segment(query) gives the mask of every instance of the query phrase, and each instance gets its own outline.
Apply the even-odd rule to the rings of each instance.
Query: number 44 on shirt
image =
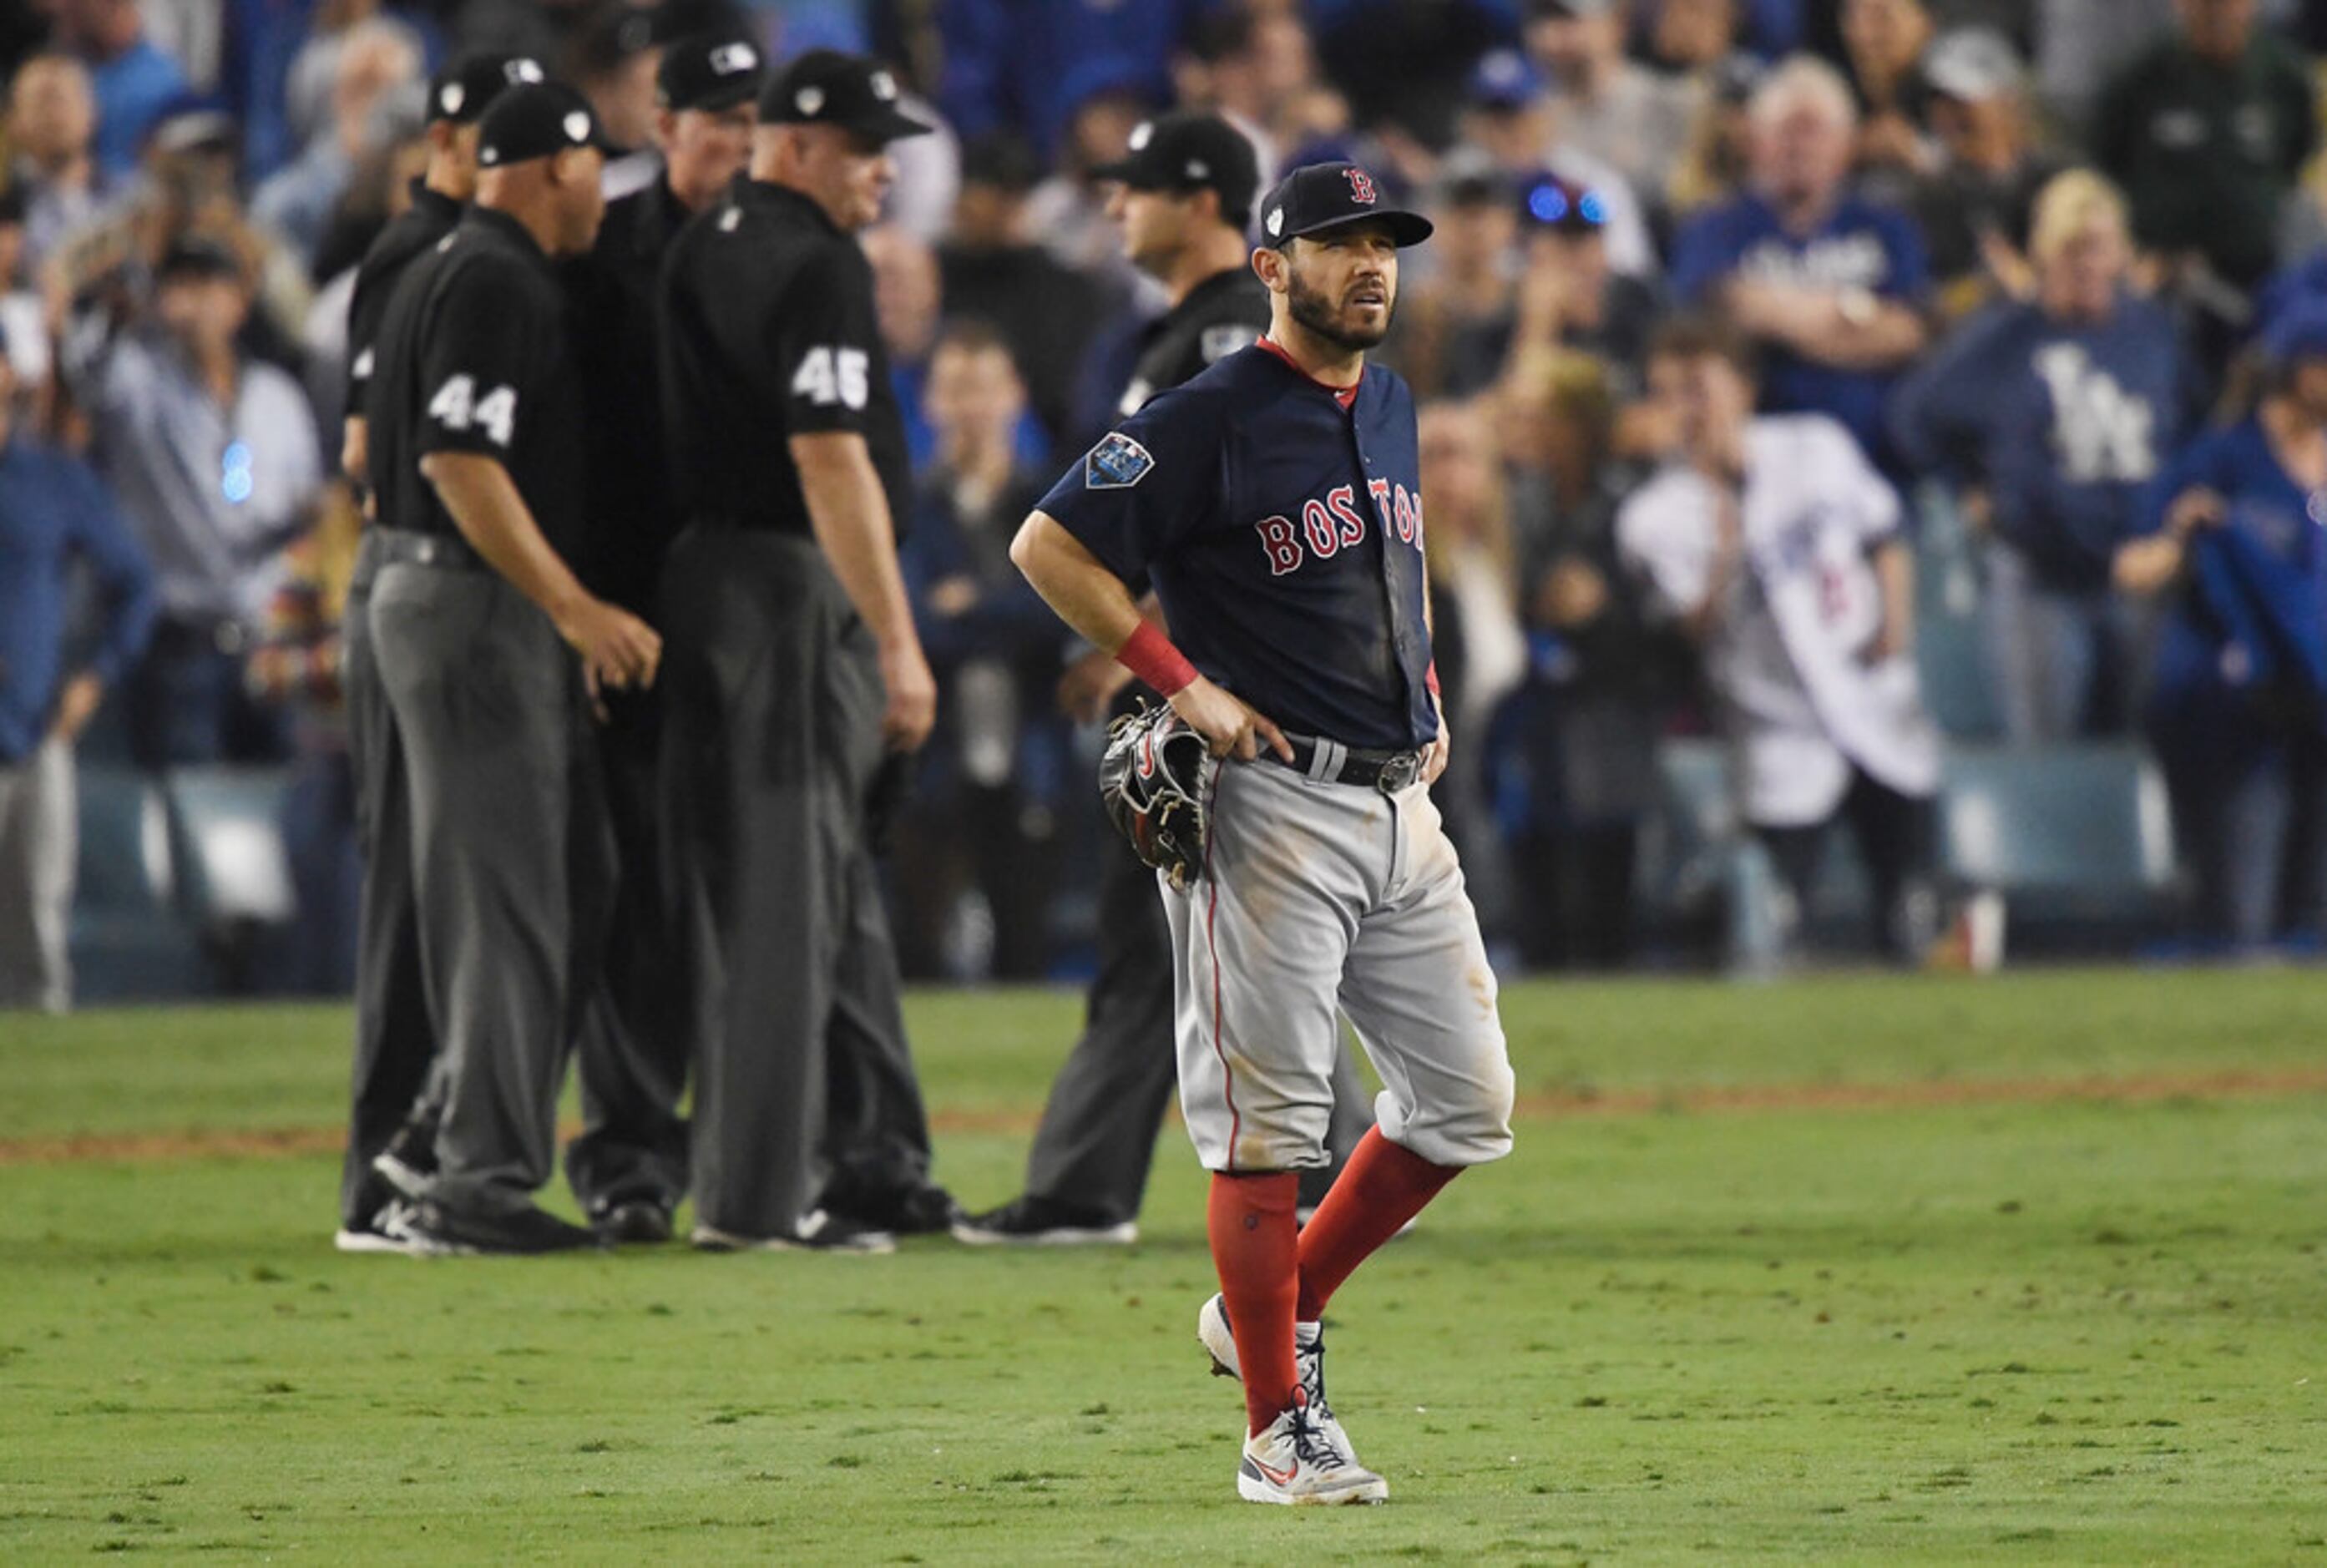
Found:
[[[426,414],[446,429],[459,433],[480,428],[500,447],[510,446],[518,397],[509,386],[498,387],[481,398],[476,397],[474,378],[461,373],[447,379],[427,406]]]

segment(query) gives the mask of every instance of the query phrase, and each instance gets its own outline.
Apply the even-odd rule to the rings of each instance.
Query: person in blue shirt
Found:
[[[1775,69],[1755,91],[1751,105],[1751,190],[1698,215],[1677,237],[1669,281],[1674,298],[1684,308],[1717,308],[1762,348],[1762,410],[1772,414],[1818,412],[1841,422],[1880,465],[1892,467],[1883,427],[1883,403],[1896,376],[1926,345],[1922,303],[1929,279],[1925,246],[1910,218],[1855,193],[1847,183],[1857,113],[1847,85],[1830,65],[1798,57]]]
[[[1913,471],[1941,476],[1957,489],[1972,527],[1988,538],[1986,616],[1991,673],[2008,738],[2020,743],[2112,731],[2128,717],[2118,710],[2128,685],[2126,616],[2109,583],[2112,559],[2164,456],[2177,449],[2192,391],[2177,325],[2165,309],[2126,286],[2132,257],[2126,204],[2112,184],[2088,170],[2057,175],[2037,200],[2031,247],[2038,285],[2033,299],[2000,302],[1968,320],[1896,394],[1890,415],[1895,446]]]
[[[78,845],[72,746],[107,691],[137,659],[149,635],[160,605],[154,579],[103,487],[87,466],[14,428],[14,377],[0,339],[0,1008],[33,1006],[61,1013],[70,1004],[70,981],[66,942]],[[71,571],[77,559],[93,574],[105,606],[101,634],[86,659],[73,668],[69,655],[68,608]]]
[[[2137,532],[2117,553],[2115,580],[2128,593],[2173,596],[2158,649],[2147,717],[2166,774],[2178,839],[2194,874],[2196,930],[2201,939],[2248,950],[2285,937],[2317,936],[2327,875],[2327,304],[2310,305],[2283,315],[2259,344],[2267,378],[2259,406],[2240,423],[2202,436],[2172,463],[2152,491]]]
[[[1129,79],[1154,102],[1169,102],[1173,98],[1172,62],[1194,21],[1209,8],[1204,0],[1145,0],[1132,5],[1117,0],[953,0],[939,8],[939,28],[946,65],[937,106],[965,143],[996,131],[1015,128],[1046,158],[1055,150],[1072,111],[1095,79]]]
[[[69,0],[58,12],[59,37],[88,63],[99,114],[94,150],[107,174],[123,180],[136,172],[145,135],[170,105],[190,94],[190,85],[180,65],[145,36],[143,19],[136,0]]]

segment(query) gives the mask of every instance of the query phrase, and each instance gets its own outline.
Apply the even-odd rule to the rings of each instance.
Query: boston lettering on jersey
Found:
[[[1305,376],[1266,345],[1239,350],[1124,421],[1060,481],[1040,505],[1120,578],[1153,581],[1176,642],[1193,664],[1291,733],[1331,738],[1357,748],[1402,751],[1435,738],[1437,716],[1425,684],[1431,656],[1424,608],[1422,507],[1411,392],[1393,372],[1369,366],[1350,403]]]

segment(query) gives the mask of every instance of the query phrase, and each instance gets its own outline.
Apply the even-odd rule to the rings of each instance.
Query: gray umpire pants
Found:
[[[51,735],[20,761],[0,764],[0,1009],[27,1008],[61,1014],[70,1007],[71,982],[68,941],[77,870],[78,823],[74,756],[70,742]]]
[[[1113,1224],[1135,1219],[1140,1210],[1161,1125],[1177,1085],[1173,958],[1165,910],[1155,875],[1118,835],[1109,833],[1101,870],[1098,915],[1098,971],[1089,994],[1085,1029],[1054,1081],[1028,1159],[1027,1194],[1093,1212]],[[1301,1202],[1305,1208],[1320,1201],[1341,1163],[1372,1122],[1370,1100],[1346,1047],[1335,1064],[1332,1117],[1327,1139],[1334,1164],[1302,1173]]]
[[[611,859],[578,665],[543,613],[456,541],[391,536],[370,602],[371,631],[405,758],[423,975],[444,1061],[437,1173],[429,1196],[448,1208],[475,1214],[523,1209],[555,1171],[556,1100],[567,1048],[579,1022],[577,962],[603,932],[602,893]]]
[[[874,642],[812,540],[696,524],[677,539],[662,580],[663,826],[693,990],[697,1050],[690,1179],[699,1221],[732,1235],[762,1237],[791,1233],[832,1183],[874,1192],[911,1189],[928,1179],[928,1125],[903,1028],[895,953],[865,836],[867,803],[884,759],[879,723],[885,701]]]
[[[356,1020],[349,1142],[342,1172],[341,1209],[344,1223],[358,1227],[370,1221],[371,1160],[385,1147],[422,1097],[439,1052],[422,975],[418,910],[415,893],[410,804],[401,742],[377,657],[369,622],[369,601],[386,554],[379,528],[367,527],[360,545],[342,621],[342,688],[347,710],[358,839],[364,864],[355,989]]]

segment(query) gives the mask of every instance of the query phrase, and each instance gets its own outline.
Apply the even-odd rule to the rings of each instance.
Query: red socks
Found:
[[[1460,1168],[1435,1165],[1369,1129],[1308,1225],[1299,1232],[1297,1321],[1309,1322],[1320,1319],[1332,1295],[1360,1264],[1416,1216],[1459,1171]],[[1214,1197],[1214,1249],[1219,1255],[1218,1226],[1219,1199]],[[1237,1342],[1240,1358],[1246,1356],[1241,1332]],[[1237,1321],[1230,1299],[1231,1325]]]
[[[1298,1177],[1290,1171],[1242,1176],[1214,1173],[1208,1209],[1209,1237],[1240,1365],[1251,1433],[1261,1432],[1291,1405],[1295,1381],[1294,1331],[1299,1236],[1295,1218]]]

